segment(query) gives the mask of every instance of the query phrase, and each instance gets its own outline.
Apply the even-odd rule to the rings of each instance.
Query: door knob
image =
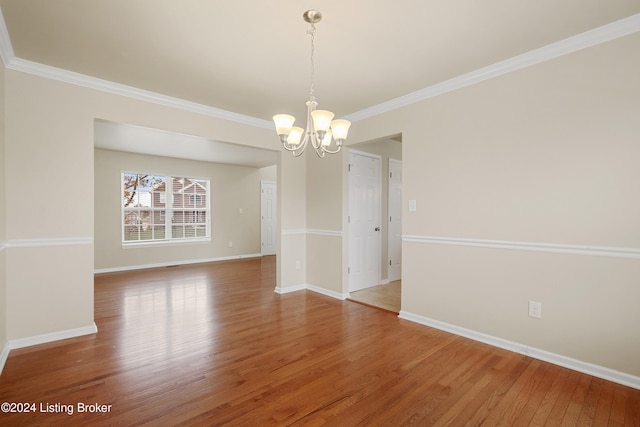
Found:
[[[380,227],[375,227],[375,231],[380,231]]]

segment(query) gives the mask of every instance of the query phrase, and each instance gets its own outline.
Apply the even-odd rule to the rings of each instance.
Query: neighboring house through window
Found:
[[[176,177],[148,174],[136,172],[123,172],[121,180],[122,184],[122,240],[124,244],[130,243],[203,239],[210,239],[210,180],[184,177]]]

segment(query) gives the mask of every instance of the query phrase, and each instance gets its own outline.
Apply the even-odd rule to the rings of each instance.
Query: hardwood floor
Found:
[[[0,379],[0,402],[35,403],[38,407],[35,413],[0,413],[0,425],[34,425],[229,425],[252,426],[279,425],[385,426],[412,425],[551,425],[640,426],[640,390],[633,389],[403,320],[390,313],[308,291],[279,295],[275,293],[275,257],[100,275],[95,278],[95,315],[98,334],[12,351]],[[107,405],[104,413],[78,412],[78,403]],[[71,408],[73,413],[40,412],[40,405],[53,410]]]

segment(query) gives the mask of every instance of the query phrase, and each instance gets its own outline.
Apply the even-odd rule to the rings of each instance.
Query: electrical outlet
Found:
[[[296,260],[295,267],[297,270],[301,269],[301,262],[300,260]]]
[[[233,242],[231,241],[229,241],[228,246],[229,248],[233,247]]]
[[[542,310],[541,303],[539,302],[533,301],[529,301],[529,317],[541,319],[542,315]]]

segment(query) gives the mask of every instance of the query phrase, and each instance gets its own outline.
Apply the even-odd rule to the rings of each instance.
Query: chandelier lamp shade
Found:
[[[307,32],[311,37],[311,85],[309,97],[306,103],[307,107],[307,125],[306,129],[294,125],[296,118],[287,114],[278,114],[273,117],[277,133],[285,149],[293,153],[296,157],[302,155],[309,141],[320,158],[324,157],[326,153],[333,154],[338,153],[347,137],[348,131],[351,123],[343,119],[334,119],[334,114],[330,111],[317,109],[318,104],[315,97],[315,74],[314,53],[315,49],[314,38],[316,30],[315,26],[322,18],[322,14],[315,10],[308,10],[303,15],[303,19],[312,26]]]

